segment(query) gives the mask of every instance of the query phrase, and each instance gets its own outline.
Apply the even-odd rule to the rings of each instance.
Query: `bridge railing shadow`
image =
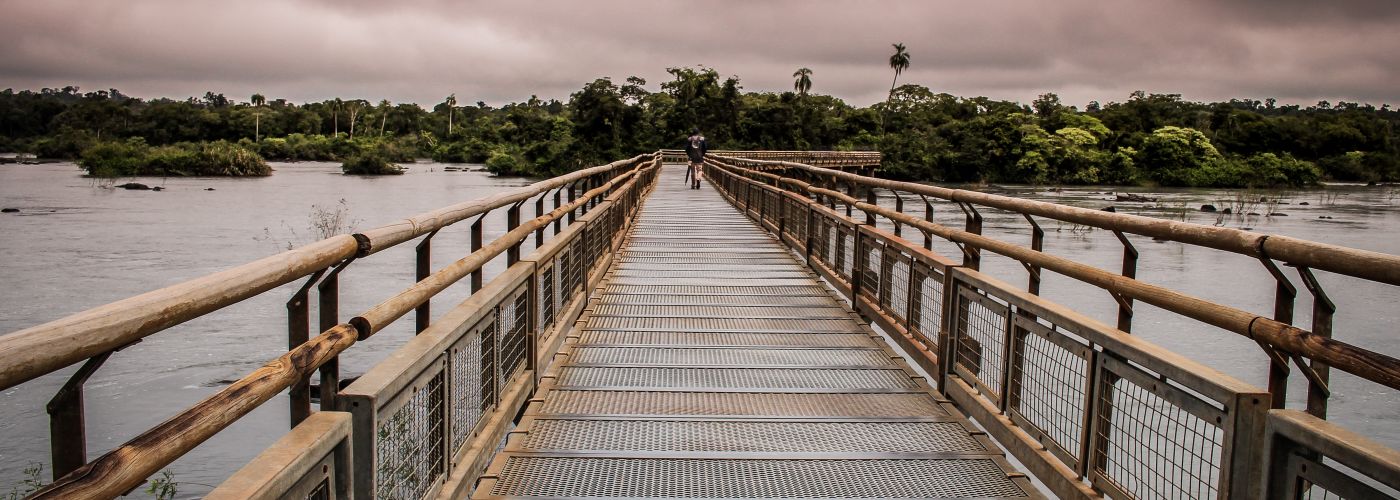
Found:
[[[1334,453],[1343,445],[1298,447],[1298,443],[1337,442],[1331,427],[1294,425],[1286,429],[1311,434],[1314,438],[1286,440],[1265,432],[1272,405],[1281,408],[1290,361],[1308,379],[1310,390],[1309,410],[1325,417],[1328,365],[1391,388],[1400,388],[1400,363],[1387,355],[1327,338],[1331,315],[1315,315],[1312,332],[1290,325],[1288,319],[1263,317],[1135,280],[1136,251],[1122,234],[1140,234],[1256,256],[1276,271],[1278,262],[1295,267],[1325,312],[1330,303],[1317,288],[1309,269],[1321,269],[1393,285],[1400,284],[1400,257],[1275,236],[1118,214],[869,177],[788,161],[715,154],[707,164],[707,176],[732,203],[806,257],[809,265],[853,301],[852,306],[884,329],[939,382],[939,387],[1059,496],[1069,498],[1276,498],[1286,485],[1291,499],[1334,490],[1358,481],[1394,496],[1400,463],[1395,454],[1373,444],[1362,446],[1368,453]],[[1129,334],[1135,300],[1254,339],[1272,360],[1270,391],[1255,387]],[[1114,273],[1041,252],[1042,233],[1034,217],[1111,229],[1125,245],[1123,273]],[[1119,303],[1119,323],[1112,327],[1039,296],[1041,272],[1055,272],[1105,290]],[[1013,211],[1025,217],[1036,233],[1029,248],[983,236],[979,207]],[[951,228],[903,212],[903,196],[953,201],[966,215],[964,228]],[[1023,290],[979,271],[983,251],[1009,257],[1023,264],[1030,284]],[[1300,463],[1288,453],[1321,463],[1324,457],[1360,474],[1285,475],[1265,468]],[[954,243],[961,254],[956,261],[931,250],[934,237]],[[894,210],[876,202],[876,189],[896,190]],[[903,238],[904,228],[923,234],[923,245]],[[892,232],[876,222],[879,217],[893,224]]]

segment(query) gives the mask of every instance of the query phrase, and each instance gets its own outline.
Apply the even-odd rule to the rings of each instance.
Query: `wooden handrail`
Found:
[[[1023,214],[1045,217],[1072,223],[1212,248],[1257,258],[1266,257],[1292,264],[1400,286],[1400,256],[1275,235],[1266,235],[1242,230],[1166,220],[1128,214],[1108,212],[966,190],[945,188],[931,185],[874,178],[837,170],[819,168],[798,163],[722,157],[721,160],[736,164],[742,163],[795,169],[855,184],[934,197],[949,201],[985,206]],[[785,182],[800,183],[796,179],[785,178]]]
[[[1070,277],[1100,288],[1145,302],[1164,309],[1271,345],[1286,351],[1322,361],[1328,365],[1392,388],[1400,389],[1400,359],[1321,336],[1266,317],[1194,297],[1162,287],[1153,285],[1070,260],[966,231],[948,227],[859,200],[838,191],[813,186],[808,183],[767,173],[752,172],[759,176],[770,179],[780,179],[809,193],[831,197],[865,212],[882,215],[900,224],[905,224],[953,242],[985,250]],[[735,166],[717,165],[731,175],[751,172]]]
[[[608,173],[653,157],[647,154],[541,181],[522,188],[428,212],[354,235],[336,236],[223,271],[80,312],[63,318],[0,336],[0,391],[87,359],[136,342],[150,335],[228,306],[331,266],[352,257],[369,255],[462,220],[510,205],[590,176]]]

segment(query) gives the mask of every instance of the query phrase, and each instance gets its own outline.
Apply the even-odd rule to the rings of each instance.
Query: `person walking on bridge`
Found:
[[[701,133],[699,128],[695,128],[692,135],[687,138],[687,142],[685,148],[690,163],[686,175],[686,181],[691,183],[691,189],[699,189],[700,185],[701,168],[703,164],[704,157],[708,150],[706,139]]]

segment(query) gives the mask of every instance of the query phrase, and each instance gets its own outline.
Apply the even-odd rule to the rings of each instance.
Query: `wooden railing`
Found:
[[[715,156],[707,163],[707,177],[736,205],[808,259],[809,265],[850,298],[854,307],[888,332],[964,411],[982,424],[1058,496],[1080,498],[1260,498],[1267,486],[1262,465],[1268,449],[1265,426],[1270,406],[1282,404],[1291,361],[1310,383],[1309,410],[1325,416],[1328,365],[1391,388],[1400,388],[1400,362],[1389,356],[1329,338],[1331,304],[1312,276],[1311,269],[1323,269],[1388,284],[1400,284],[1400,257],[1283,237],[1075,208],[987,194],[872,178],[797,163]],[[1135,280],[1136,254],[1126,232],[1220,249],[1258,257],[1279,281],[1279,311],[1292,311],[1291,285],[1274,260],[1295,267],[1318,302],[1312,332],[1290,325],[1290,314],[1268,318]],[[1271,360],[1271,391],[1263,390],[1130,335],[1134,300],[1256,340]],[[1125,244],[1123,273],[1116,274],[1042,251],[1038,217],[1109,229]],[[1119,305],[1119,324],[1111,327],[1038,295],[1042,272],[1055,272],[1105,290]],[[1029,248],[984,236],[978,207],[1008,210],[1025,217],[1034,230]],[[903,197],[949,200],[965,214],[965,227],[959,230],[903,213]],[[983,251],[1018,260],[1027,271],[1028,285],[1023,290],[979,271]],[[932,237],[955,243],[963,253],[957,261],[931,251]],[[1355,470],[1400,472],[1396,461],[1369,455],[1371,467]],[[896,191],[895,209],[878,204],[876,188]],[[923,233],[922,246],[901,237],[905,228]],[[891,222],[893,233],[879,227],[877,217]]]
[[[481,199],[458,204],[354,235],[339,236],[218,273],[114,303],[0,337],[0,389],[11,387],[86,359],[86,363],[51,403],[55,481],[32,494],[33,498],[110,497],[128,493],[154,473],[288,388],[294,431],[218,494],[238,497],[319,491],[353,492],[349,480],[375,482],[388,477],[357,461],[375,451],[373,429],[363,427],[365,397],[380,404],[377,410],[403,402],[376,398],[413,382],[381,375],[396,364],[385,362],[339,394],[338,355],[413,310],[418,334],[405,349],[448,336],[470,334],[508,350],[498,365],[495,351],[484,353],[478,362],[502,370],[477,388],[498,397],[532,385],[531,374],[542,356],[535,343],[537,318],[533,295],[550,277],[569,273],[571,281],[550,285],[562,322],[564,306],[576,308],[586,291],[581,277],[601,265],[607,243],[618,241],[630,214],[654,178],[661,156],[652,153],[580,171]],[[288,302],[290,352],[91,462],[86,461],[81,384],[115,351],[145,337],[304,277],[306,281]],[[417,238],[417,283],[346,322],[339,321],[336,275],[353,261]],[[431,239],[442,228],[474,217],[472,253],[436,272],[430,267]],[[473,296],[436,321],[430,321],[431,297],[471,275]],[[481,240],[483,216],[505,207],[508,233],[485,245]],[[351,421],[323,410],[313,420],[307,387],[312,372],[320,370],[322,410],[347,409]],[[485,288],[481,283],[483,265],[504,254],[509,269]],[[309,294],[313,285],[319,292],[321,334],[309,336]],[[478,411],[514,416],[513,410],[493,398]],[[562,254],[563,263],[536,277],[537,263]],[[520,245],[533,234],[537,248],[530,258],[521,259]],[[521,206],[535,197],[535,219],[521,222]],[[484,336],[481,329],[464,331],[490,317],[493,334]],[[545,199],[553,194],[554,209],[545,213]],[[552,223],[555,235],[545,244],[546,231]],[[354,448],[355,443],[368,439],[369,447]]]

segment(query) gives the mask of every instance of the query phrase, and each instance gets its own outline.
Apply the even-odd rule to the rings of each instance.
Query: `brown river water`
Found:
[[[140,178],[135,181],[165,188],[161,192],[108,189],[83,176],[74,164],[0,165],[0,206],[21,212],[0,214],[0,335],[46,322],[86,309],[232,267],[317,239],[314,215],[344,215],[343,229],[365,230],[429,210],[531,183],[530,179],[493,177],[483,171],[444,171],[445,164],[417,163],[403,176],[370,178],[340,175],[337,163],[274,163],[275,175],[264,178]],[[286,351],[285,303],[298,282],[153,336],[114,355],[85,385],[89,456],[94,458],[191,405]],[[1335,185],[1283,194],[1278,217],[1226,217],[1199,212],[1201,203],[1225,207],[1235,194],[1220,190],[1132,190],[1161,199],[1156,203],[1113,202],[1112,187],[1077,187],[981,186],[981,190],[1091,208],[1113,205],[1121,212],[1236,227],[1395,254],[1400,251],[1400,188]],[[1264,315],[1272,314],[1274,284],[1257,260],[1219,251],[1133,237],[1140,252],[1138,279]],[[274,399],[169,467],[183,497],[206,492],[287,431],[285,398]],[[1245,381],[1264,386],[1267,359],[1250,340],[1140,305],[1133,333]],[[48,420],[43,406],[74,370],[75,366],[0,393],[0,496],[22,481],[26,465],[49,462]],[[1334,328],[1336,338],[1393,356],[1400,356],[1400,288],[1319,272],[1321,283],[1339,307]],[[1400,393],[1335,371],[1330,413],[1335,421],[1392,446],[1400,446]],[[412,284],[414,271],[411,243],[352,264],[341,277],[341,318],[349,318]],[[1121,246],[1112,233],[1043,221],[1046,251],[1114,271],[1121,262]],[[1042,295],[1113,325],[1117,304],[1104,292],[1046,272]],[[342,358],[343,375],[360,374],[411,336],[411,319],[352,348]],[[1028,245],[1031,229],[1021,216],[985,210],[985,234]],[[434,268],[464,256],[469,247],[468,223],[443,230],[434,240]],[[984,255],[983,270],[1016,285],[1025,285],[1025,270],[1012,260]],[[435,299],[434,315],[440,315],[468,295],[463,281]],[[963,216],[952,204],[935,205],[935,220],[960,228]],[[504,214],[491,214],[486,223],[487,241],[504,232]],[[1310,325],[1310,303],[1301,288],[1295,324]],[[1297,375],[1290,391],[1290,407],[1300,407],[1305,390]],[[948,256],[960,255],[953,246],[935,242],[935,249]],[[922,215],[922,202],[906,200],[908,211]],[[502,267],[500,259],[487,270],[487,279]]]

